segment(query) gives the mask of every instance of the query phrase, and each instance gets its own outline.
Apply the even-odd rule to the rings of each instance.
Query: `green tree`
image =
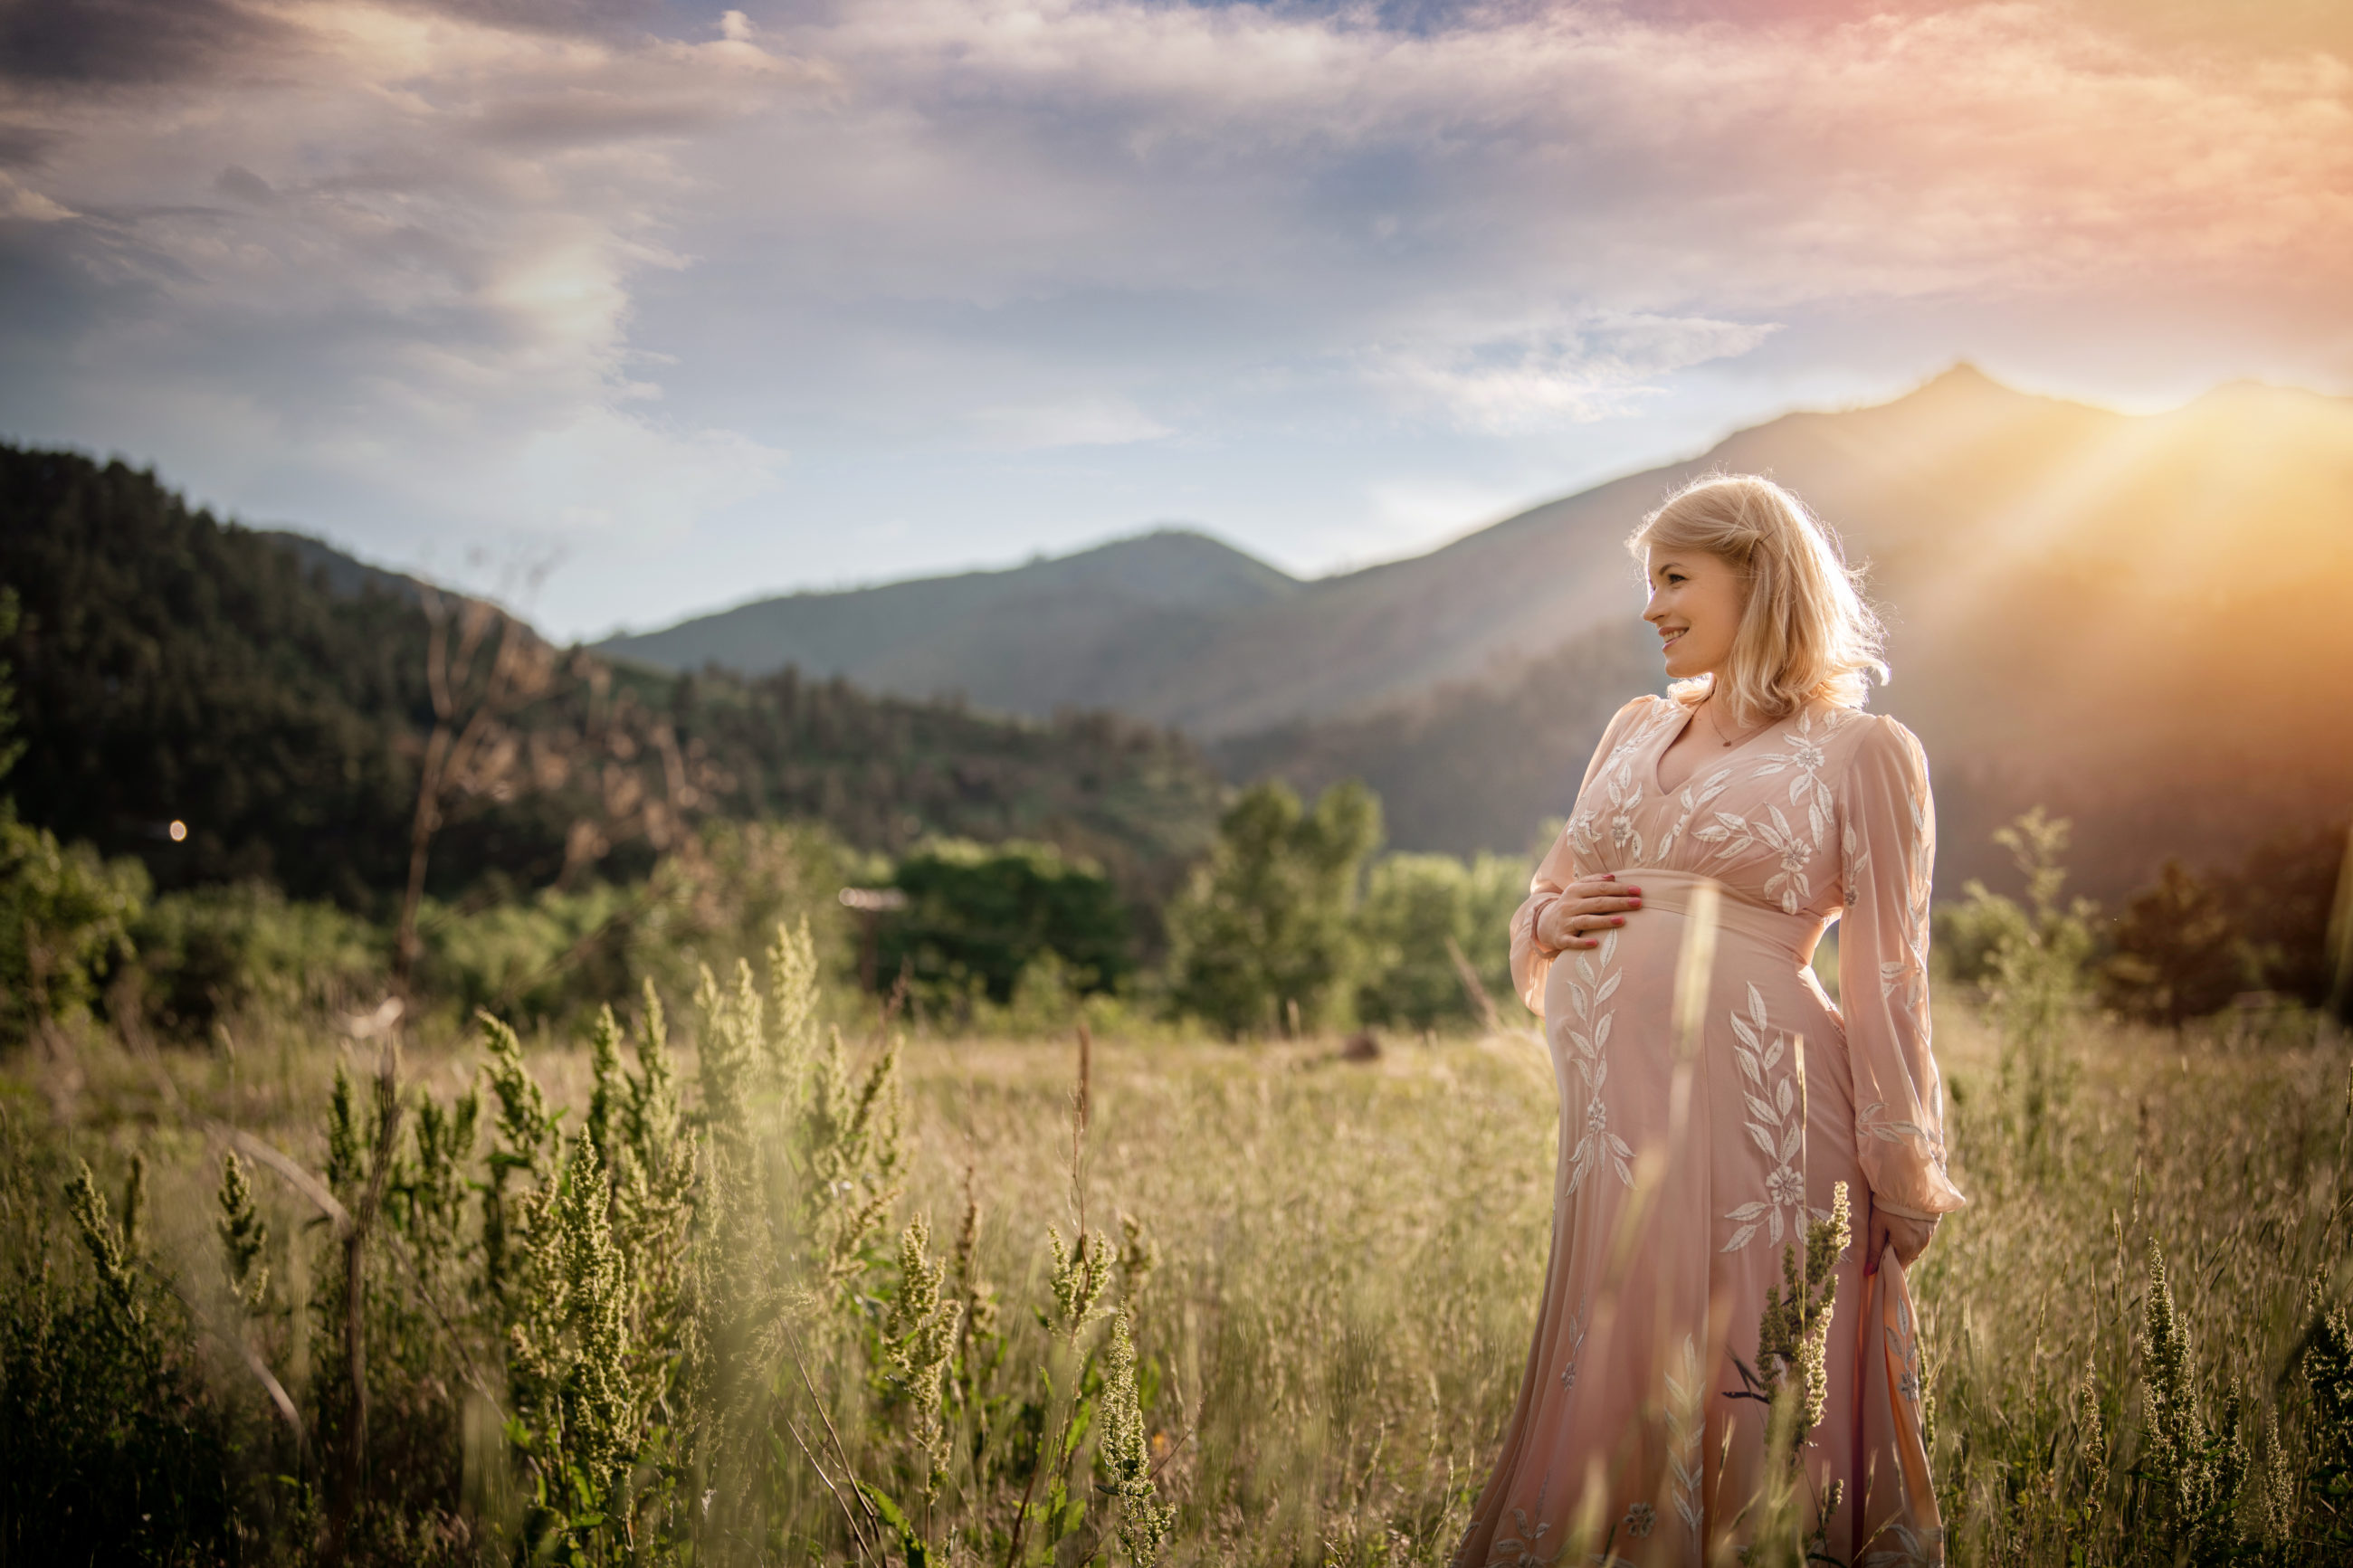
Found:
[[[1371,867],[1357,922],[1364,950],[1357,1012],[1367,1022],[1419,1029],[1451,1021],[1482,1022],[1464,973],[1466,963],[1491,1002],[1509,996],[1509,928],[1511,917],[1527,892],[1528,865],[1515,858],[1482,855],[1468,862],[1442,855],[1400,854],[1385,857]]]
[[[907,895],[907,907],[886,921],[878,942],[877,983],[887,989],[902,971],[934,1000],[965,994],[976,984],[999,1005],[1010,1002],[1024,969],[1048,952],[1059,959],[1081,991],[1112,990],[1133,968],[1128,914],[1111,881],[1090,862],[1068,859],[1050,844],[1017,840],[992,846],[940,838],[924,843],[899,862],[892,884]]]
[[[1359,946],[1354,921],[1362,866],[1382,837],[1378,799],[1360,783],[1333,784],[1307,810],[1289,787],[1274,781],[1251,786],[1225,812],[1211,857],[1171,910],[1173,997],[1177,1005],[1233,1036],[1286,1026],[1294,1009],[1302,1028],[1343,1021],[1356,972]]]
[[[2289,995],[2315,1006],[2327,1005],[2337,984],[2338,943],[2332,941],[2331,917],[2337,909],[2353,909],[2353,824],[2341,820],[2285,830],[2258,845],[2233,873],[2211,879],[2230,914],[2250,973],[2249,984]]]
[[[43,1020],[88,1005],[109,962],[132,956],[128,929],[142,909],[149,887],[143,869],[132,861],[104,862],[88,845],[62,846],[51,833],[18,821],[12,797],[0,796],[0,1041],[19,1041]],[[10,739],[16,728],[12,668],[0,658],[0,777],[12,767],[23,749]],[[0,645],[16,633],[19,617],[15,591],[0,589]]]
[[[2164,863],[2158,884],[2132,897],[2118,918],[2114,933],[2115,952],[2102,967],[2101,981],[2105,998],[2126,1015],[2172,1026],[2221,1008],[2249,984],[2249,957],[2221,892],[2172,858]]]

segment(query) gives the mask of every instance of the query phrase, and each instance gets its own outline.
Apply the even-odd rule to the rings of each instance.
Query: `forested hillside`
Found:
[[[140,855],[163,886],[254,876],[280,879],[299,894],[357,900],[400,879],[416,763],[403,739],[431,718],[425,688],[425,620],[414,605],[380,594],[336,597],[273,540],[190,509],[147,473],[69,453],[0,447],[0,581],[19,594],[23,620],[5,655],[16,667],[24,753],[11,782],[25,817],[109,853]],[[167,826],[187,823],[187,840],[174,844]]]
[[[435,720],[426,660],[435,631],[417,585],[348,561],[316,542],[251,531],[189,507],[151,473],[66,453],[0,447],[0,581],[20,595],[23,622],[0,654],[15,664],[26,753],[11,782],[25,817],[110,855],[138,855],[162,888],[259,877],[301,895],[380,909],[404,881],[421,763]],[[896,851],[926,836],[1039,838],[1099,861],[1134,898],[1158,897],[1209,839],[1220,785],[1189,744],[1167,732],[1097,713],[1015,721],[956,704],[873,697],[840,681],[668,675],[546,647],[520,624],[511,629],[547,675],[509,714],[514,742],[459,785],[432,863],[432,889],[448,896],[487,878],[531,887],[568,872],[641,873],[664,835],[698,816],[816,817],[857,848]],[[448,600],[446,649],[463,655],[463,604]],[[492,614],[473,658],[486,664],[509,628]]]
[[[1209,754],[1235,779],[1278,777],[1310,794],[1348,778],[1366,782],[1381,797],[1390,838],[1400,847],[1461,856],[1535,848],[1546,825],[1566,815],[1608,721],[1631,694],[1664,689],[1655,642],[1647,628],[1631,622],[1594,628],[1544,656],[1501,668],[1491,678],[1445,683],[1418,697],[1360,714],[1320,721],[1302,720],[1208,742]]]

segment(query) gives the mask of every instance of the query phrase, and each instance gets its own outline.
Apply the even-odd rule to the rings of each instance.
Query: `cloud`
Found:
[[[0,79],[32,83],[88,85],[176,81],[212,75],[238,57],[281,48],[290,35],[276,19],[229,0],[0,0]]]
[[[660,12],[662,0],[407,0],[413,9],[441,13],[488,27],[565,33],[609,33],[651,22]]]
[[[1365,355],[1366,378],[1396,394],[1407,407],[1430,406],[1464,427],[1501,434],[1543,429],[1566,422],[1587,423],[1627,413],[1644,398],[1663,395],[1658,377],[1708,361],[1744,354],[1771,336],[1776,325],[1635,314],[1496,332],[1459,331],[1411,345],[1385,345]]]
[[[983,408],[969,417],[986,445],[1006,450],[1019,451],[1069,447],[1115,446],[1157,439],[1176,433],[1122,397],[1079,397],[1043,405]]]
[[[51,134],[32,127],[0,122],[0,168],[36,165],[42,161],[55,139]]]
[[[2353,68],[2322,35],[2196,33],[2179,5],[1791,3],[1195,5],[1176,0],[757,0],[694,16],[638,0],[19,0],[0,5],[0,52],[15,87],[0,147],[0,429],[132,451],[236,506],[393,539],[504,533],[652,550],[758,509],[813,462],[876,475],[1014,452],[1143,463],[1275,439],[1324,442],[1369,465],[1402,438],[1543,442],[1582,422],[1643,418],[1692,376],[1829,342],[1822,325],[2033,310],[2116,336],[2172,330],[2185,299],[2228,311],[2293,299],[2310,342],[2353,342],[2341,258],[2353,251]]]
[[[635,279],[684,262],[665,242],[681,181],[664,146],[814,78],[744,37],[617,45],[513,26],[475,26],[399,7],[339,4],[290,7],[272,22],[283,49],[242,57],[233,91],[187,82],[47,100],[41,166],[0,187],[0,216],[45,220],[46,237],[0,238],[26,286],[0,331],[47,348],[28,363],[70,378],[63,387],[13,376],[0,405],[18,430],[79,411],[107,444],[158,457],[200,481],[273,506],[421,519],[424,531],[459,537],[485,527],[551,540],[673,533],[771,485],[785,458],[776,444],[667,416],[629,334]]]
[[[42,224],[54,223],[72,217],[73,214],[39,191],[28,188],[4,170],[0,170],[0,220],[17,220]]]
[[[1598,5],[1471,13],[1457,26],[1414,34],[1297,10],[1021,0],[906,0],[846,8],[837,22],[798,34],[860,86],[849,121],[905,190],[951,197],[891,226],[923,235],[925,212],[965,228],[982,246],[900,248],[898,269],[975,289],[1019,289],[1032,266],[1069,279],[1180,276],[1199,284],[1335,270],[1451,276],[1554,293],[1601,292],[1620,308],[1669,310],[1698,298],[1757,306],[1856,290],[1880,294],[2062,282],[2161,262],[2170,269],[2256,256],[2314,264],[2348,229],[2353,132],[2345,66],[2320,55],[2221,68],[2133,50],[2046,7],[2006,5],[1777,26],[1663,26]],[[1049,258],[1022,243],[1042,229],[1056,241]]]

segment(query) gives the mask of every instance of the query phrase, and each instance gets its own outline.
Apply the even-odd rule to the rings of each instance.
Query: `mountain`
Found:
[[[425,679],[428,627],[416,581],[362,564],[311,538],[246,529],[190,507],[151,473],[66,452],[0,447],[0,583],[18,593],[23,619],[0,653],[13,668],[20,760],[5,783],[26,819],[113,855],[141,856],[161,886],[266,878],[292,894],[376,908],[401,888],[432,703]],[[431,862],[437,895],[544,882],[567,868],[585,835],[608,875],[643,872],[657,837],[682,815],[818,818],[858,849],[897,851],[926,835],[1044,839],[1098,862],[1139,910],[1156,904],[1209,840],[1222,785],[1189,742],[1166,731],[1103,713],[1070,712],[1042,721],[977,711],[962,703],[872,695],[842,680],[668,674],[552,649],[523,626],[519,637],[552,657],[549,687],[513,714],[510,765],[453,807]]]
[[[918,698],[955,692],[987,708],[1045,716],[1063,707],[1101,707],[1200,654],[1229,616],[1279,606],[1302,586],[1274,568],[1198,532],[1166,530],[1007,570],[971,573],[844,592],[800,594],[758,601],[646,635],[616,637],[597,646],[599,653],[676,672],[714,664],[754,676],[794,667],[815,678],[841,676],[871,688]]]
[[[2353,797],[2353,400],[2246,384],[2227,386],[2168,415],[2133,416],[2014,392],[1964,366],[1882,407],[1790,416],[1736,435],[1705,455],[1541,507],[1415,562],[1310,586],[1285,646],[1260,627],[1220,647],[1263,668],[1311,668],[1348,647],[1356,707],[1327,686],[1294,696],[1250,687],[1234,667],[1189,672],[1186,700],[1143,705],[1144,712],[1196,713],[1229,768],[1279,773],[1309,788],[1345,771],[1396,799],[1440,798],[1413,832],[1434,847],[1519,846],[1535,819],[1564,810],[1608,708],[1594,683],[1627,696],[1659,680],[1630,676],[1600,627],[1631,625],[1641,591],[1617,541],[1673,487],[1706,470],[1765,472],[1789,485],[1838,530],[1890,620],[1893,682],[1872,700],[1918,732],[1932,760],[1940,808],[1939,889],[1949,896],[1969,877],[2012,881],[1991,830],[2034,804],[2073,819],[2078,887],[2109,899],[2146,882],[2164,859],[2232,860],[2259,842],[2345,817]],[[1484,724],[1469,757],[1421,738]],[[1284,700],[1320,717],[1250,727]],[[1465,684],[1461,671],[1513,655],[1500,676]]]
[[[849,595],[804,595],[732,614],[793,606],[794,626],[871,616],[854,662],[818,663],[900,692],[956,688],[991,707],[1037,714],[1078,699],[1198,735],[1235,778],[1274,772],[1309,787],[1349,773],[1368,779],[1389,803],[1393,842],[1418,848],[1520,848],[1540,819],[1564,810],[1607,713],[1660,679],[1640,625],[1641,575],[1620,543],[1644,513],[1683,482],[1711,470],[1766,472],[1794,489],[1839,531],[1889,617],[1895,682],[1873,700],[1918,731],[1936,765],[1944,825],[1943,886],[2004,868],[1990,829],[2038,802],[2075,816],[2084,884],[2106,895],[2140,884],[2165,856],[2232,857],[2270,832],[2342,816],[2353,795],[2353,400],[2251,384],[2230,384],[2166,415],[2133,416],[2016,391],[1962,364],[1884,405],[1792,414],[1737,433],[1696,458],[1640,472],[1530,510],[1417,558],[1232,599],[1191,598],[1164,616],[1114,609],[1108,591],[1052,574],[1090,557]],[[936,629],[879,613],[895,593],[944,595],[953,584],[959,612]],[[756,667],[797,658],[802,645],[757,639],[731,652],[707,642],[695,654]]]
[[[1788,483],[1839,531],[1889,616],[1894,681],[1873,703],[1915,728],[1929,752],[1940,804],[1940,889],[2007,871],[1990,831],[2034,804],[2075,820],[2078,886],[2106,899],[2147,883],[2162,859],[2234,860],[2262,840],[2344,819],[2353,789],[2353,400],[2239,383],[2164,415],[2131,416],[2010,390],[1964,365],[1884,405],[1790,415],[1736,434],[1707,453],[1542,505],[1420,557],[1303,584],[1203,535],[1166,531],[1010,570],[765,602],[607,646],[547,720],[585,734],[597,679],[661,721],[724,787],[705,810],[818,815],[860,847],[895,849],[921,833],[1042,837],[1103,859],[1141,898],[1205,841],[1219,787],[1197,744],[1233,780],[1278,774],[1309,789],[1353,775],[1382,793],[1397,847],[1516,850],[1568,805],[1601,724],[1626,697],[1661,685],[1624,536],[1672,487],[1710,469],[1764,471]],[[417,585],[304,541],[249,531],[190,510],[151,476],[61,453],[0,448],[0,579],[23,594],[26,618],[4,654],[16,664],[28,752],[10,783],[31,818],[117,852],[142,851],[163,880],[256,874],[355,900],[398,867],[426,701]],[[436,875],[550,876],[584,805],[556,793],[483,812],[453,835]],[[185,847],[158,837],[173,817],[191,825]]]

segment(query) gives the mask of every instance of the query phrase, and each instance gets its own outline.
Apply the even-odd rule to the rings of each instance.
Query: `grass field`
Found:
[[[134,1153],[145,1161],[145,1256],[185,1311],[184,1369],[218,1409],[243,1544],[158,1543],[181,1560],[301,1561],[327,1541],[375,1561],[508,1557],[520,1538],[578,1561],[897,1561],[920,1536],[925,1560],[1078,1562],[1114,1553],[1120,1519],[1173,1507],[1161,1552],[1169,1563],[1442,1563],[1514,1395],[1546,1262],[1555,1113],[1552,1082],[1533,1033],[1388,1044],[1374,1062],[1347,1061],[1334,1040],[1242,1047],[1175,1037],[1092,1043],[1084,1140],[1073,1144],[1076,1040],[910,1040],[897,1062],[905,1116],[891,1210],[828,1271],[820,1257],[776,1287],[786,1340],[747,1338],[738,1351],[760,1363],[761,1442],[687,1451],[681,1373],[638,1410],[628,1530],[551,1497],[549,1455],[588,1424],[579,1412],[533,1427],[524,1382],[494,1376],[498,1322],[423,1323],[399,1299],[427,1296],[431,1247],[396,1228],[371,1266],[375,1443],[448,1444],[449,1455],[371,1459],[372,1511],[337,1517],[338,1250],[308,1201],[270,1174],[252,1177],[277,1283],[251,1312],[230,1296],[217,1232],[225,1128],[254,1133],[315,1172],[334,1164],[323,1121],[339,1055],[364,1086],[376,1048],[322,1042],[314,1026],[252,1020],[221,1052],[138,1051],[93,1031],[6,1066],[12,1306],[21,1320],[43,1254],[54,1292],[81,1269],[58,1192],[80,1158],[117,1194]],[[1970,1198],[1915,1274],[1933,1393],[1934,1451],[1957,1563],[2341,1562],[2344,1486],[2328,1401],[2304,1374],[2313,1291],[2343,1301],[2349,1159],[2347,1042],[2304,1014],[2242,1019],[2181,1037],[2080,1022],[2030,1107],[2012,1051],[1969,1010],[1952,1005],[1938,1018],[1958,1181]],[[454,1103],[485,1060],[472,1037],[414,1045],[401,1068],[407,1102]],[[597,1076],[586,1048],[543,1042],[524,1058],[566,1133],[587,1115]],[[754,1180],[793,1237],[832,1235],[818,1209],[783,1195],[788,1161]],[[253,1343],[312,1427],[299,1447],[233,1344]],[[1134,1436],[1122,1437],[1112,1306],[1137,1350]],[[1048,1233],[1096,1237],[1095,1305]],[[929,1364],[919,1351],[927,1277],[949,1342]],[[2166,1258],[2174,1320],[2151,1322],[2150,1247]],[[870,1038],[833,1092],[849,1106],[881,1047]],[[656,1345],[655,1309],[630,1296],[632,1344]],[[853,1478],[903,1510],[904,1532],[859,1500]],[[926,1215],[932,1251],[910,1261],[901,1230]],[[970,1209],[977,1214],[971,1264],[949,1258]],[[849,1163],[825,1180],[875,1192]]]

